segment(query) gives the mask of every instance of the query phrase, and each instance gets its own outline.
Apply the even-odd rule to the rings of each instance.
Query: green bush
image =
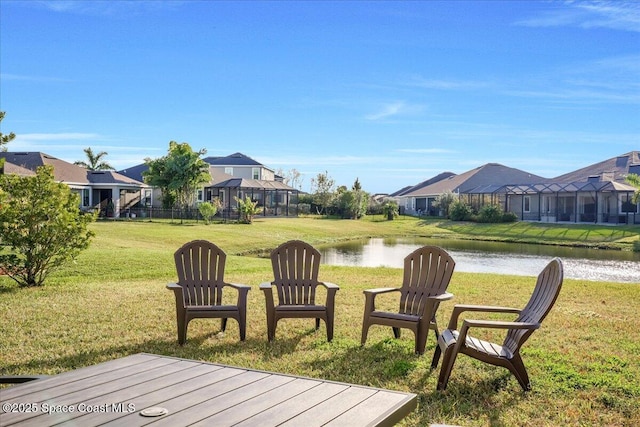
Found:
[[[397,217],[399,216],[399,208],[398,203],[394,200],[386,200],[382,206],[381,208],[381,212],[385,217],[386,215],[387,220],[392,220]]]
[[[518,221],[518,217],[515,213],[511,212],[504,212],[502,216],[502,222],[507,223],[513,222],[517,222]]]
[[[464,202],[458,199],[452,202],[449,208],[449,218],[454,221],[466,221],[471,219],[472,213],[471,207]]]
[[[308,203],[299,203],[298,206],[298,213],[301,214],[306,215],[310,214],[311,210],[311,205]]]
[[[211,221],[218,211],[221,208],[222,204],[218,198],[214,198],[209,202],[204,202],[199,204],[198,207],[199,212],[205,221],[206,224],[210,224]]]
[[[478,222],[485,223],[498,223],[503,222],[503,212],[500,206],[496,205],[485,205],[479,210],[478,215]]]
[[[54,182],[52,166],[38,167],[36,176],[21,177],[16,175],[0,175],[0,247],[5,248],[0,255],[0,268],[21,287],[41,286],[49,274],[77,256],[82,251],[87,248],[94,233],[88,229],[88,225],[95,220],[95,215],[82,213],[79,208],[79,196],[71,191],[68,185]]]
[[[254,216],[262,212],[262,208],[257,207],[258,203],[257,201],[252,201],[248,194],[244,200],[235,196],[234,198],[238,204],[238,209],[240,213],[240,217],[239,222],[251,224]]]

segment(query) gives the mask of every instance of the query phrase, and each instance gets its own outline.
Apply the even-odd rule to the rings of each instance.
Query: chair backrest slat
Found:
[[[404,259],[404,274],[400,302],[400,313],[415,315],[422,313],[428,297],[444,293],[448,286],[455,267],[455,261],[444,249],[434,246],[425,246],[415,250]]]
[[[563,267],[562,262],[559,258],[555,258],[549,262],[542,272],[538,275],[535,288],[528,302],[516,320],[522,322],[541,323],[548,314],[558,298],[563,282]],[[511,351],[516,352],[529,337],[533,332],[533,330],[510,330],[505,338],[503,345]]]
[[[174,256],[178,279],[178,283],[183,287],[184,303],[190,306],[203,306],[220,305],[222,301],[222,291],[224,284],[224,271],[226,259],[226,254],[213,243],[203,240],[195,240],[185,244],[175,252]]]
[[[271,258],[274,276],[273,284],[277,290],[279,304],[292,305],[315,305],[315,299],[320,261],[320,252],[307,243],[297,240],[292,240],[281,245],[272,251]]]

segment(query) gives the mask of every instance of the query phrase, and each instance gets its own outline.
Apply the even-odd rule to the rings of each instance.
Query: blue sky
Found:
[[[461,173],[491,161],[550,178],[640,148],[640,2],[542,1],[278,2],[148,1],[0,1],[0,109],[6,113],[1,132],[19,135],[8,147],[10,151],[41,151],[71,162],[84,159],[83,148],[108,152],[107,161],[120,170],[166,154],[169,141],[188,142],[196,151],[204,147],[210,155],[226,155],[239,151],[274,169],[296,169],[303,174],[303,189],[308,190],[312,178],[325,171],[340,185],[351,186],[357,177],[370,193],[391,192],[446,171]]]

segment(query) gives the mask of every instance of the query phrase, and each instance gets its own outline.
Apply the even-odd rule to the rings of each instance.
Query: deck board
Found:
[[[183,425],[266,426],[319,426],[326,425],[345,426],[390,426],[402,419],[417,407],[417,396],[412,394],[356,385],[234,367],[212,363],[148,354],[136,354],[35,381],[3,389],[0,398],[2,404],[31,403],[65,405],[74,408],[74,412],[49,414],[40,412],[24,413],[0,413],[1,426],[134,426],[151,425],[155,427]],[[168,414],[156,418],[142,417],[139,412],[150,407],[167,408]],[[79,411],[80,406],[96,408],[92,411]]]

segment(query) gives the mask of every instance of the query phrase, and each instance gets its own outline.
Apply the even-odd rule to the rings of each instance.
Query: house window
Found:
[[[523,203],[523,211],[529,213],[531,210],[530,201],[531,203],[530,196],[524,196]]]
[[[90,206],[90,190],[88,189],[83,189],[82,192],[82,205],[83,207],[87,207]]]
[[[204,190],[202,189],[198,189],[197,192],[197,202],[203,202],[204,200]]]
[[[233,167],[225,167],[225,168],[224,172],[229,175],[233,175]]]
[[[152,190],[150,189],[145,189],[143,194],[143,198],[142,202],[143,206],[147,207],[151,206],[152,202]]]
[[[252,168],[252,178],[256,180],[259,180],[260,178],[260,168]]]
[[[638,205],[632,203],[632,202],[628,197],[627,200],[622,202],[621,207],[621,212],[624,213],[638,213]]]

